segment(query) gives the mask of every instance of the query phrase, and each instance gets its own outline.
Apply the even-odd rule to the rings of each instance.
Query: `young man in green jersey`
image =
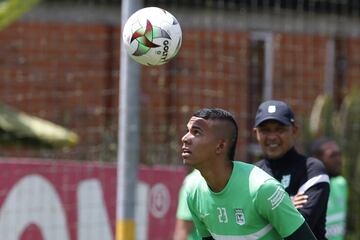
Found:
[[[280,183],[256,166],[237,161],[233,161],[236,147],[238,131],[237,125],[231,113],[221,109],[211,108],[204,108],[194,113],[187,124],[187,132],[182,138],[182,157],[184,163],[199,170],[202,176],[196,183],[186,188],[187,200],[190,211],[197,229],[202,239],[230,239],[234,240],[247,239],[260,239],[264,240],[291,239],[295,240],[304,239],[309,240],[316,239],[301,214],[297,211]]]
[[[326,237],[330,240],[341,240],[345,239],[346,221],[347,206],[348,188],[346,179],[341,175],[342,162],[341,153],[340,149],[338,145],[334,140],[327,138],[322,138],[317,140],[312,144],[311,149],[311,154],[323,162],[327,170],[330,177],[330,192],[327,211],[326,222]]]

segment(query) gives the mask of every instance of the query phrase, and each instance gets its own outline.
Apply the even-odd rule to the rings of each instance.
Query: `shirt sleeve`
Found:
[[[309,226],[313,229],[318,222],[321,217],[325,214],[327,207],[328,200],[330,191],[329,178],[326,172],[326,170],[323,164],[320,160],[312,158],[307,158],[307,173],[309,180],[300,187],[299,192],[303,192],[304,194],[308,196],[308,201],[303,207],[298,209],[299,211],[304,217]],[[304,191],[301,190],[304,189]]]
[[[192,216],[192,218],[198,233],[203,239],[211,236],[210,232],[209,232],[203,222],[200,218],[193,205],[195,202],[195,201],[191,194],[187,194],[187,203]]]
[[[255,202],[255,206],[258,210],[259,214],[269,221],[272,225],[283,238],[289,236],[294,232],[303,224],[305,220],[301,215],[296,209],[292,203],[290,198],[286,192],[283,188],[281,184],[274,179],[268,180],[259,188],[254,200]]]
[[[307,190],[304,194],[308,196],[308,200],[306,204],[301,208],[298,209],[299,211],[304,217],[310,228],[314,228],[314,227],[317,223],[318,222],[320,217],[326,212],[329,194],[330,189],[328,183],[318,183]]]
[[[190,221],[192,221],[192,218],[191,213],[188,207],[187,203],[185,187],[184,184],[180,189],[179,194],[178,205],[176,215],[177,218],[180,219]]]

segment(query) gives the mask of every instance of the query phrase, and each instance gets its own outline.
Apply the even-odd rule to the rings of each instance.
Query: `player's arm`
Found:
[[[194,227],[194,222],[193,224],[192,216],[187,204],[186,186],[185,181],[180,189],[179,194],[178,203],[176,215],[175,229],[173,235],[173,240],[187,240],[188,236],[192,231]]]
[[[329,183],[322,182],[324,183],[319,183],[313,186],[307,190],[304,194],[308,197],[307,201],[302,207],[298,208],[298,211],[302,214],[306,221],[312,229],[315,226],[318,221],[320,216],[326,211],[328,200],[330,190]]]
[[[269,221],[269,222],[283,238],[288,239],[299,239],[316,240],[311,230],[301,215],[296,209],[291,201],[290,197],[283,188],[281,184],[274,179],[265,182],[258,190],[255,202],[256,209],[258,210],[259,214]]]
[[[197,209],[194,207],[193,206],[193,202],[194,200],[192,194],[189,194],[187,197],[187,201],[188,207],[192,216],[194,226],[197,230],[198,235],[202,238],[201,239],[209,240],[213,239],[210,233],[204,224],[199,218]]]
[[[196,213],[189,204],[189,208],[192,215],[193,219],[194,226],[197,230],[198,235],[204,240],[213,240],[212,236],[211,235],[202,222],[198,217]]]
[[[186,240],[193,229],[194,225],[192,220],[185,220],[177,218],[176,220],[174,233],[173,238],[173,240]]]
[[[312,240],[312,239],[316,240],[316,237],[314,235],[306,222],[304,222],[296,231],[289,236],[284,238],[286,240],[292,240],[307,239]]]
[[[306,202],[303,206],[298,208],[298,210],[303,216],[307,222],[310,228],[312,228],[318,223],[319,219],[326,211],[330,189],[329,180],[326,170],[323,164],[320,160],[313,158],[308,158],[306,161],[307,174],[309,179],[299,188],[298,193],[303,193],[309,197]]]

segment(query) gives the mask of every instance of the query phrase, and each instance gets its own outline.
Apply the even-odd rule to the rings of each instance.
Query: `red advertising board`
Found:
[[[50,161],[29,159],[25,160],[11,159],[1,159],[0,164],[0,233],[1,239],[14,240],[28,240],[32,239],[41,240],[114,240],[116,216],[116,190],[117,186],[116,165],[112,164],[75,162],[69,161]],[[178,192],[185,174],[185,169],[158,167],[152,168],[140,167],[135,207],[136,235],[138,240],[170,240],[174,227]]]

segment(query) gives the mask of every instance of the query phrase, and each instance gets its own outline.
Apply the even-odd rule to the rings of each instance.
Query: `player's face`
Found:
[[[341,158],[341,154],[340,150],[338,146],[335,142],[328,142],[324,144],[321,147],[323,151],[322,158],[322,160],[326,168],[329,172],[332,175],[336,176],[340,174],[342,165]]]
[[[215,155],[218,142],[214,129],[214,121],[208,120],[201,118],[195,117],[191,117],[187,125],[187,132],[182,138],[182,153],[183,163],[191,166],[197,168],[205,164],[211,164],[211,159],[213,159]]]
[[[297,134],[297,126],[288,126],[274,120],[268,120],[261,124],[256,128],[254,130],[257,139],[260,145],[265,156],[270,159],[277,159],[283,156],[288,150],[294,146]]]

